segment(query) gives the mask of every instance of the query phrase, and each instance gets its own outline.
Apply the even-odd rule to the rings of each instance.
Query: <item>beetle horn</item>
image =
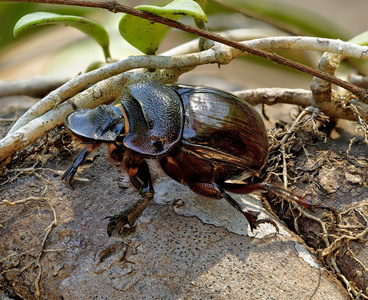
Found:
[[[124,118],[119,108],[111,105],[101,105],[93,109],[84,108],[73,112],[68,115],[65,120],[66,125],[75,135],[85,139],[97,142],[111,142],[118,141],[120,135],[124,133]]]
[[[156,81],[143,81],[136,84],[129,86],[129,93],[123,92],[120,101],[123,108],[128,125],[128,131],[124,141],[124,146],[143,155],[150,157],[157,157],[164,154],[172,148],[181,138],[183,123],[183,105],[181,100],[177,93],[168,86]]]

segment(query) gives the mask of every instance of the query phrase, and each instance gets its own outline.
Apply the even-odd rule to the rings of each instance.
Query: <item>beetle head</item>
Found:
[[[121,111],[117,106],[109,105],[101,105],[93,109],[80,109],[71,113],[66,117],[65,122],[66,126],[77,136],[85,140],[96,142],[112,142],[120,140],[125,132],[124,117]]]
[[[182,133],[184,116],[183,113],[183,105],[181,99],[175,91],[168,86],[156,81],[143,81],[125,88],[119,99],[112,105],[101,105],[93,109],[80,109],[68,115],[65,120],[66,126],[76,135],[87,141],[107,143],[123,141],[125,147],[147,157],[158,157],[164,155],[176,144],[180,141]]]

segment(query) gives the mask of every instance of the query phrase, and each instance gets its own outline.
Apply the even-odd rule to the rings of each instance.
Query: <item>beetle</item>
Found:
[[[114,149],[111,153],[112,158],[122,161],[129,174],[131,182],[141,195],[141,199],[125,211],[108,217],[110,221],[107,228],[109,236],[116,228],[120,234],[132,227],[155,194],[148,165],[145,159],[158,159],[161,167],[168,176],[185,185],[198,194],[215,199],[225,199],[246,217],[252,230],[262,223],[271,223],[279,230],[273,219],[258,219],[259,212],[244,210],[227,192],[242,194],[271,191],[278,195],[298,203],[309,209],[314,207],[332,210],[327,206],[320,204],[312,204],[311,200],[292,194],[288,191],[263,182],[250,183],[249,179],[258,176],[267,162],[269,145],[266,129],[262,118],[250,104],[230,93],[210,87],[186,85],[166,85],[156,81],[141,81],[141,82],[125,87],[120,97],[112,104],[99,106],[93,109],[80,109],[67,115],[64,123],[72,133],[88,144],[61,178],[71,183],[79,165],[100,143],[114,144]]]

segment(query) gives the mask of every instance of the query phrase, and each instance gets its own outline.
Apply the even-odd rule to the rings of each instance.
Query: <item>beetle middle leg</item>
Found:
[[[198,194],[209,197],[219,199],[225,198],[230,204],[244,215],[249,223],[251,230],[256,229],[259,224],[264,223],[271,223],[276,229],[279,233],[279,229],[276,223],[272,219],[268,218],[258,220],[259,212],[253,211],[248,211],[242,208],[240,204],[237,202],[227,193],[219,186],[213,183],[201,182],[185,182],[192,190]]]
[[[110,220],[107,230],[110,237],[115,228],[121,235],[127,229],[126,224],[131,228],[133,228],[136,221],[148,205],[154,194],[154,191],[150,176],[150,173],[148,165],[146,161],[139,157],[134,157],[129,155],[125,155],[124,162],[125,166],[128,171],[130,178],[132,183],[135,187],[141,194],[142,198],[133,205],[127,209],[119,213],[112,216],[107,216]]]

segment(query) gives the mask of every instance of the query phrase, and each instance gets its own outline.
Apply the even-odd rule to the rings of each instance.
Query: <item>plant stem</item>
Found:
[[[57,4],[78,6],[99,8],[106,9],[114,13],[122,12],[146,19],[172,27],[218,42],[243,51],[272,61],[278,64],[290,67],[301,72],[309,74],[327,81],[339,86],[349,91],[360,98],[361,101],[368,103],[368,94],[366,90],[356,86],[327,73],[316,70],[310,67],[294,61],[285,58],[274,53],[270,53],[266,51],[253,48],[212,33],[183,24],[148,12],[143,11],[123,5],[114,0],[110,1],[103,1],[99,2],[78,0],[1,0],[7,2],[29,2],[36,3]]]

